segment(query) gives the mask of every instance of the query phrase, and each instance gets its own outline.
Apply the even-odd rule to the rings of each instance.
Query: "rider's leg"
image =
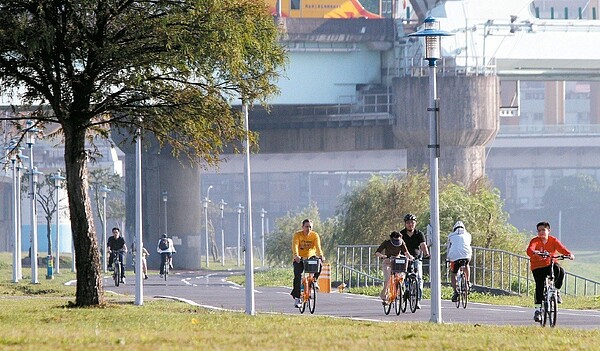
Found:
[[[384,282],[383,287],[380,293],[380,297],[382,301],[387,302],[388,298],[387,299],[388,291],[389,281],[391,274],[391,260],[387,259],[385,259],[382,264],[382,268],[384,279],[383,277]]]
[[[549,271],[549,267],[545,267],[543,268],[539,268],[532,271],[532,274],[534,278],[536,285],[535,290],[535,294],[534,303],[537,305],[541,304],[543,299],[543,294],[545,279]]]
[[[423,272],[422,261],[418,260],[416,262],[416,269],[417,279],[419,283],[419,295],[418,299],[420,300],[422,298],[423,286],[424,282],[423,281]]]
[[[119,256],[121,269],[121,278],[124,278],[125,276],[125,265],[124,260],[125,256],[123,252],[119,252]]]
[[[464,268],[465,278],[468,287],[469,285],[470,287],[470,267],[468,263],[467,263]]]
[[[168,256],[166,252],[162,252],[164,253],[161,253],[161,258],[160,271],[160,275],[163,275],[164,273],[164,263],[166,258],[167,260],[167,256]]]
[[[555,283],[555,287],[560,290],[563,284],[565,273],[564,269],[559,265],[555,263],[554,267]]]
[[[292,297],[297,298],[301,297],[300,296],[300,292],[301,280],[302,273],[304,269],[303,264],[302,262],[294,262],[293,264],[294,272],[293,285],[293,289],[291,293]]]

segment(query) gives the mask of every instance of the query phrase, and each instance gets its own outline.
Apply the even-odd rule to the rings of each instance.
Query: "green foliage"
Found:
[[[336,228],[335,239],[336,244],[371,244],[378,243],[387,237],[391,231],[403,229],[403,216],[409,212],[417,215],[421,219],[429,203],[428,184],[428,179],[425,173],[410,172],[405,178],[373,176],[365,185],[356,188],[344,198],[338,211],[339,224]],[[420,220],[421,225],[426,221]]]
[[[265,256],[270,265],[279,266],[286,266],[291,265],[292,259],[292,253],[291,249],[292,241],[292,237],[294,233],[301,230],[302,221],[307,218],[313,220],[313,230],[319,233],[325,258],[331,258],[332,247],[330,243],[332,244],[333,220],[321,221],[318,209],[314,203],[306,208],[302,209],[295,213],[289,212],[284,216],[276,219],[276,229],[270,233],[266,241],[266,252]]]
[[[17,137],[22,142],[22,120],[31,119],[39,130],[50,124],[61,126],[51,135],[64,137],[67,186],[78,273],[77,306],[102,304],[103,296],[99,266],[99,255],[88,187],[87,162],[94,152],[87,149],[85,142],[100,137],[107,138],[110,133],[126,147],[140,131],[147,146],[157,143],[175,156],[185,155],[191,163],[219,163],[219,153],[227,146],[235,147],[238,141],[247,137],[241,113],[233,111],[230,104],[241,97],[248,102],[263,102],[278,90],[275,83],[286,60],[285,52],[278,40],[280,33],[263,0],[197,0],[163,1],[65,0],[59,2],[23,0],[3,2],[0,11],[0,86],[6,91],[14,92],[21,101],[39,106],[33,111],[14,113],[9,137]]]
[[[556,211],[573,207],[581,207],[594,205],[596,206],[600,205],[600,186],[594,178],[588,175],[582,174],[575,174],[575,175],[564,177],[552,184],[546,191],[543,198],[544,206],[548,209]]]
[[[417,215],[417,227],[426,233],[429,216],[429,178],[426,172],[411,171],[403,179],[393,176],[384,178],[375,176],[364,185],[355,189],[345,197],[338,211],[339,222],[336,228],[334,240],[335,244],[377,244],[386,238],[390,231],[404,228],[403,216],[408,212]],[[473,245],[507,250],[521,253],[524,243],[524,236],[508,223],[508,215],[503,209],[503,203],[497,189],[493,189],[484,181],[476,182],[468,189],[461,185],[454,183],[448,178],[440,179],[439,205],[441,245],[445,244],[446,234],[452,231],[452,227],[456,220],[462,220],[473,237]]]

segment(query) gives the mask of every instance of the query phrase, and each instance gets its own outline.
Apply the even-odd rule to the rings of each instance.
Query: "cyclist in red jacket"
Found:
[[[535,294],[535,301],[536,309],[534,313],[534,319],[537,323],[541,317],[541,313],[539,306],[542,302],[545,277],[550,274],[551,258],[539,256],[539,253],[546,252],[551,256],[555,256],[557,252],[564,255],[568,255],[569,259],[573,260],[574,256],[556,237],[548,235],[551,231],[549,222],[541,222],[536,225],[537,229],[537,236],[532,239],[527,248],[527,254],[530,258],[530,267],[536,283]],[[562,286],[565,273],[564,269],[557,263],[555,258],[554,268],[555,286],[559,291]],[[557,293],[557,302],[562,303],[561,295]]]

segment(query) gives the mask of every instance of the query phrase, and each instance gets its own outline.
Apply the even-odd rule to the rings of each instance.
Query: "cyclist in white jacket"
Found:
[[[463,262],[465,266],[465,277],[468,285],[469,283],[470,271],[469,264],[472,254],[472,250],[471,245],[472,237],[470,233],[466,231],[464,223],[461,221],[457,221],[453,228],[453,232],[448,235],[447,246],[447,259],[450,263],[450,269],[452,273],[451,277],[451,281],[454,292],[452,299],[455,303],[459,295],[456,289],[456,276],[461,265]]]
[[[163,263],[166,255],[169,261],[169,268],[173,269],[172,258],[172,254],[176,252],[172,239],[168,237],[165,232],[159,240],[157,244],[157,252],[161,255],[160,274],[161,278],[164,273],[164,268]]]

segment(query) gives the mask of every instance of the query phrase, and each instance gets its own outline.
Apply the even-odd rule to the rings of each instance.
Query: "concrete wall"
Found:
[[[440,175],[455,174],[456,179],[467,184],[485,174],[485,145],[492,141],[499,128],[499,82],[496,76],[444,76],[437,79],[438,95],[440,102],[440,134],[441,156],[439,160]],[[426,110],[429,106],[429,77],[406,77],[401,79],[395,79],[393,87],[395,96],[395,114],[398,121],[394,127],[394,133],[401,147],[406,148],[408,167],[421,168],[429,163],[429,114]]]

